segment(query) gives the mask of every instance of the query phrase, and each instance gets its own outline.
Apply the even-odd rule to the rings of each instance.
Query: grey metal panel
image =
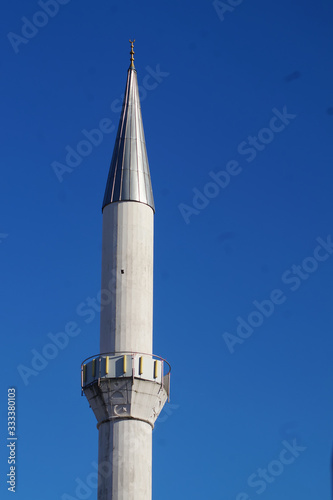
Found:
[[[122,168],[130,170],[131,168],[131,142],[130,140],[125,138],[124,141],[123,163]]]
[[[140,201],[147,199],[146,194],[145,181],[143,172],[141,170],[139,171],[138,172],[139,191],[139,195]]]
[[[143,170],[143,165],[144,159],[143,155],[142,142],[138,140],[137,143],[136,148],[137,146],[137,162],[138,160],[137,166],[137,170]]]
[[[120,199],[121,193],[120,189],[121,181],[121,176],[122,172],[120,168],[119,167],[115,173],[114,188],[113,195],[113,199]]]
[[[131,145],[131,159],[130,166],[131,170],[136,171],[138,170],[138,165],[137,146],[137,140],[135,139],[130,139]]]
[[[150,188],[149,184],[150,180],[148,176],[146,175],[148,174],[144,174],[145,188],[147,198],[148,200],[151,194],[150,191],[149,187]]]
[[[112,194],[112,198],[110,197],[111,201],[114,199],[120,199],[121,193],[120,186],[121,188],[122,172],[122,165],[123,155],[124,141],[122,138],[120,141],[118,155],[116,156],[114,165],[112,165],[112,169],[113,173],[114,181],[113,180],[114,185]]]
[[[133,139],[137,139],[137,133],[136,128],[137,130],[136,122],[137,124],[136,117],[136,107],[132,105],[131,106],[132,110],[131,108],[128,118],[129,126],[129,133],[127,137]]]
[[[147,154],[141,113],[136,69],[129,67],[123,105],[121,114],[112,158],[103,202],[103,208],[110,203],[124,200],[137,201],[148,205],[155,211],[151,182],[148,159]]]
[[[141,199],[139,197],[139,191],[138,176],[137,171],[138,173],[138,162],[136,152],[136,143],[133,147],[135,152],[132,156],[130,175],[131,193],[133,199],[137,200]],[[137,141],[132,141],[135,142]]]
[[[130,196],[130,172],[129,168],[124,168],[123,171],[122,188],[121,197],[122,195],[122,200],[129,200]]]
[[[131,138],[132,136],[133,130],[132,121],[132,114],[133,116],[132,107],[133,107],[130,103],[128,107],[128,112],[126,118],[127,122],[126,124],[126,128],[124,134],[125,139],[127,140]]]
[[[146,174],[150,177],[149,167],[147,153],[146,146],[145,142],[142,143],[143,155],[144,159],[143,166],[145,174]]]

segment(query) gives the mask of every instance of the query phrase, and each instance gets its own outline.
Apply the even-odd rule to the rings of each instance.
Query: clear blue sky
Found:
[[[143,118],[155,200],[154,353],[167,358],[172,366],[172,399],[154,430],[153,494],[155,500],[211,498],[225,500],[330,499],[330,459],[333,437],[332,362],[333,297],[333,258],[332,135],[333,127],[332,2],[301,0],[232,0],[216,3],[202,0],[157,2],[64,0],[41,7],[44,1],[3,0],[1,7],[1,119],[0,248],[2,361],[1,366],[0,498],[10,498],[5,479],[7,471],[7,387],[16,387],[18,416],[17,475],[17,500],[60,500],[67,494],[74,498],[97,498],[93,486],[80,496],[75,493],[78,477],[85,485],[97,458],[97,433],[94,416],[80,390],[80,362],[99,350],[99,316],[88,324],[76,308],[89,297],[96,297],[100,288],[102,201],[119,115],[119,100],[124,90],[129,59],[129,38],[136,37],[135,60],[141,90]],[[41,354],[54,335],[63,331],[68,322],[75,322],[81,332],[67,342],[44,367],[24,379],[17,369],[21,364],[32,370],[33,351]],[[102,125],[104,129],[92,145],[84,134]]]

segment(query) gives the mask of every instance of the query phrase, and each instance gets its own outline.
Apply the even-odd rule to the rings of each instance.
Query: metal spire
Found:
[[[128,70],[127,81],[121,114],[105,192],[102,210],[107,205],[114,202],[125,201],[137,201],[148,205],[155,211],[152,188],[142,120],[138,86],[137,77],[137,73],[134,66],[134,53],[133,46],[135,39],[131,42],[131,64]]]
[[[135,38],[133,41],[129,40],[129,41],[131,44],[131,53],[130,51],[131,59],[131,63],[130,67],[133,68],[134,68],[134,46]]]

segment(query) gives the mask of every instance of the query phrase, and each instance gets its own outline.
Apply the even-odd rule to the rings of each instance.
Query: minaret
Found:
[[[131,45],[131,58],[121,115],[103,202],[102,271],[100,332],[100,354],[85,360],[81,367],[82,388],[96,417],[99,435],[98,470],[98,500],[152,500],[152,431],[155,421],[169,396],[170,372],[168,363],[161,358],[152,355],[153,295],[153,255],[154,203],[141,112],[136,70],[134,66],[133,41]]]

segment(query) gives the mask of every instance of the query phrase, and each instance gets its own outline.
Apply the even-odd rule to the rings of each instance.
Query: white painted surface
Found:
[[[98,495],[98,500],[151,500],[151,496],[152,486],[151,482],[152,472],[152,429],[150,425],[141,421],[133,420],[121,420],[113,423],[107,422],[101,425],[99,429],[99,460]]]
[[[124,351],[152,353],[153,294],[153,247],[154,213],[151,207],[142,203],[129,201],[108,204],[103,212],[102,269],[102,289],[101,296],[102,302],[100,340],[100,353]]]
[[[103,425],[106,420],[110,420],[110,424],[121,417],[140,420],[148,423],[153,427],[155,422],[163,407],[168,397],[166,389],[161,384],[152,381],[128,378],[118,378],[114,379],[102,378],[97,382],[91,384],[84,388],[84,392],[94,413],[99,424]]]
[[[100,353],[123,352],[125,351],[152,354],[153,296],[153,259],[154,213],[151,207],[142,203],[130,201],[110,203],[103,209],[102,267]],[[107,378],[113,369],[111,360],[109,364],[110,372],[97,383],[88,385],[85,392],[99,422],[99,471],[98,500],[151,500],[152,490],[152,427],[167,398],[167,391],[161,386],[162,378],[158,375],[158,381],[124,378],[124,374],[115,378]],[[153,377],[154,361],[149,358],[146,368]]]

